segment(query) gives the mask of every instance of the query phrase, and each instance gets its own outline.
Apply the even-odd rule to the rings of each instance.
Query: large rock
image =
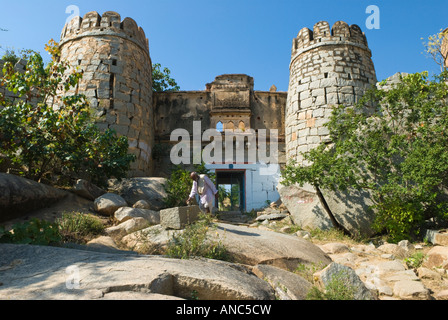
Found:
[[[191,260],[182,260],[153,256],[145,256],[94,252],[52,247],[0,244],[0,265],[2,285],[0,291],[0,300],[43,300],[120,299],[124,296],[134,296],[140,299],[158,294],[187,299],[191,299],[193,293],[200,300],[275,300],[274,290],[264,281],[232,264],[205,259]]]
[[[111,237],[115,238],[120,239],[127,235],[137,231],[145,228],[149,226],[149,224],[147,220],[141,217],[137,217],[128,220],[115,226],[110,227],[105,229],[105,233]]]
[[[352,191],[346,193],[338,192],[334,192],[322,190],[323,195],[338,223],[354,235],[369,236],[373,234],[372,225],[375,216],[369,207],[372,205],[368,192]],[[280,183],[277,187],[282,201],[292,216],[294,223],[305,229],[316,229],[327,230],[334,227],[328,215],[322,206],[314,188],[308,185],[301,187],[297,185],[285,186]]]
[[[210,237],[219,239],[234,261],[244,264],[252,265],[265,264],[274,266],[289,271],[295,270],[299,264],[320,265],[323,267],[331,263],[330,257],[323,252],[320,248],[308,241],[293,235],[284,234],[271,231],[228,224],[219,223],[216,230],[210,227]]]
[[[393,289],[394,294],[402,300],[428,300],[430,296],[429,294],[429,290],[425,287],[423,283],[419,281],[409,280],[402,280],[396,282]]]
[[[448,246],[448,230],[444,229],[445,230],[426,230],[425,237],[428,241],[435,245],[446,246]]]
[[[336,263],[332,263],[321,271],[315,274],[315,277],[317,277],[325,289],[332,281],[338,281],[342,282],[346,286],[352,288],[353,292],[353,296],[354,300],[376,300],[376,298],[368,288],[365,285],[353,269],[349,267]]]
[[[186,207],[177,207],[166,209],[160,211],[160,221],[161,225],[167,229],[172,229],[179,230],[185,228],[186,225],[193,223],[198,220],[201,212],[198,206],[188,206]]]
[[[114,192],[120,195],[132,206],[140,200],[144,200],[150,204],[149,209],[157,211],[166,208],[163,201],[167,196],[164,186],[167,180],[165,178],[149,177],[142,177],[140,178],[132,178],[119,180],[115,179],[109,179],[109,189]]]
[[[136,202],[133,206],[133,208],[146,209],[150,209],[151,207],[151,206],[147,201],[143,200],[140,200]]]
[[[442,246],[434,246],[427,254],[427,258],[425,262],[423,264],[424,267],[431,268],[443,268],[447,270],[448,270],[448,247]]]
[[[17,218],[22,216],[29,212],[47,207],[61,200],[66,197],[68,193],[64,191],[27,179],[13,175],[4,173],[0,173],[0,222],[3,222]]]
[[[116,194],[111,193],[107,193],[95,199],[94,203],[94,207],[95,211],[102,215],[108,216],[112,216],[119,208],[126,207],[128,205],[125,199],[124,199],[120,196]]]
[[[253,271],[259,278],[269,282],[273,288],[275,288],[277,295],[280,300],[305,300],[308,292],[311,288],[312,284],[303,278],[296,274],[291,272],[286,271],[282,269],[271,266],[265,265],[258,265],[253,268]]]
[[[163,226],[159,225],[155,225],[141,230],[136,231],[125,236],[121,239],[121,243],[131,250],[144,254],[161,254],[165,253],[172,238],[185,230],[166,230]]]
[[[140,217],[145,219],[149,224],[153,225],[160,224],[160,213],[156,211],[145,209],[134,208],[126,207],[122,207],[115,211],[114,215],[115,219],[121,223],[126,221],[130,219]]]
[[[90,182],[83,179],[78,179],[73,189],[73,192],[78,195],[86,199],[93,201],[97,198],[105,194],[107,192]]]

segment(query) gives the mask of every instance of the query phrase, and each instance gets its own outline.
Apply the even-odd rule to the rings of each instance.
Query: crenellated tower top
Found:
[[[65,25],[61,34],[60,46],[68,42],[88,36],[114,36],[123,38],[136,44],[149,55],[149,42],[143,29],[131,18],[125,18],[122,22],[120,14],[112,11],[108,11],[101,16],[96,12],[90,12],[85,14],[83,18],[78,16],[73,18],[70,22]]]
[[[348,45],[355,46],[370,52],[365,34],[362,31],[358,25],[354,24],[350,26],[345,22],[341,21],[336,22],[330,30],[329,22],[323,21],[314,24],[313,31],[306,27],[300,30],[297,36],[293,41],[292,52],[292,62],[303,53],[318,47],[336,45]]]

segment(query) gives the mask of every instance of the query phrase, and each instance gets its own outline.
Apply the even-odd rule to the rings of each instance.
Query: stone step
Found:
[[[245,223],[249,221],[251,219],[246,215],[242,214],[242,212],[238,211],[218,211],[216,215],[217,218],[222,221],[234,222],[241,223]]]

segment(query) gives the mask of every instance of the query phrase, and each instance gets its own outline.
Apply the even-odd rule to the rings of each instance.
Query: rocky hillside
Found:
[[[173,235],[182,234],[187,226],[198,219],[198,208],[194,206],[186,210],[160,209],[159,181],[139,180],[138,187],[144,197],[139,199],[132,180],[121,184],[117,188],[91,195],[92,188],[82,183],[76,193],[65,191],[65,197],[46,208],[32,211],[6,222],[5,226],[34,217],[51,220],[68,211],[92,213],[102,218],[108,226],[103,235],[85,244],[62,247],[46,247],[9,244],[0,244],[0,299],[135,299],[164,300],[185,299],[214,300],[236,299],[241,300],[305,300],[313,292],[328,293],[332,283],[342,275],[345,286],[351,290],[352,299],[387,300],[448,300],[448,243],[443,232],[428,233],[430,242],[415,244],[404,241],[398,244],[380,243],[358,243],[350,239],[324,240],[294,226],[287,211],[278,203],[254,216],[222,214],[215,217],[208,233],[209,239],[220,242],[227,249],[228,261],[199,258],[185,260],[166,257],[163,253]],[[30,192],[35,198],[43,196],[43,192]]]

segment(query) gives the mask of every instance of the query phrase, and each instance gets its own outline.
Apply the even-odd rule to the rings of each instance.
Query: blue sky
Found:
[[[44,45],[52,38],[59,41],[61,31],[70,13],[66,13],[67,6],[74,5],[78,7],[81,16],[90,11],[97,11],[100,15],[106,11],[117,11],[123,18],[131,17],[143,28],[149,40],[152,60],[170,68],[182,90],[204,90],[206,83],[212,82],[217,75],[229,73],[243,73],[254,77],[256,90],[268,90],[274,83],[280,91],[288,91],[289,68],[292,40],[304,26],[311,29],[316,22],[324,20],[332,24],[339,20],[359,25],[366,35],[372,52],[378,79],[381,80],[398,72],[420,72],[426,70],[432,73],[439,72],[439,67],[423,53],[422,40],[448,26],[447,14],[448,0],[410,0],[406,1],[380,0],[275,0],[160,0],[156,1],[114,0],[89,1],[77,0],[6,1],[0,0],[0,28],[9,30],[0,34],[0,45],[4,48],[30,48],[44,53]],[[376,5],[380,10],[380,29],[369,30],[366,26],[366,20],[371,15],[365,12],[368,5]]]

